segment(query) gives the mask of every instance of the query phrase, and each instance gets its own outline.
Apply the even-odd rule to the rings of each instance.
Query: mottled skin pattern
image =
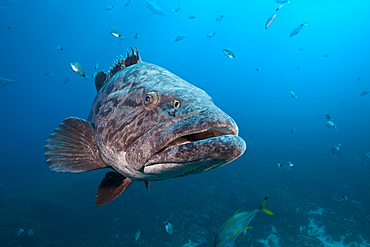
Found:
[[[133,180],[143,180],[147,181],[160,180],[200,173],[223,165],[239,157],[246,149],[245,143],[238,135],[238,129],[236,123],[226,114],[214,105],[210,97],[202,90],[192,85],[166,70],[158,66],[143,62],[139,62],[116,73],[99,91],[93,103],[88,119],[94,129],[96,141],[102,158],[105,163],[121,174]],[[167,145],[180,137],[205,131],[209,134],[200,134],[202,140],[181,145],[173,147],[163,151]],[[148,94],[152,97],[149,103],[145,103]],[[185,139],[179,139],[176,144],[183,143]],[[209,136],[214,138],[204,139]]]

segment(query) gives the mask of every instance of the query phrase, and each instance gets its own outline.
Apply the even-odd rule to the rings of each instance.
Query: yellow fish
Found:
[[[260,210],[270,215],[274,215],[274,213],[264,207],[268,197],[266,196],[259,208],[254,210],[243,212],[238,211],[222,225],[215,238],[214,247],[225,247],[234,242],[240,233],[250,228],[248,225],[254,217]]]

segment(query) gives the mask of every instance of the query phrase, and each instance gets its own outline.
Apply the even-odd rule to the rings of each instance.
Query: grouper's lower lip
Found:
[[[247,148],[245,141],[241,137],[234,135],[224,135],[215,137],[188,143],[181,144],[167,149],[152,156],[148,162],[144,165],[144,173],[156,173],[160,171],[167,170],[174,173],[178,174],[190,175],[187,173],[195,174],[219,167],[228,163],[234,160],[243,154]]]

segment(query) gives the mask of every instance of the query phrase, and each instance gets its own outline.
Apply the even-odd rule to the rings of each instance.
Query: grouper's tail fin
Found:
[[[259,210],[261,210],[266,213],[270,215],[274,215],[274,213],[266,208],[265,205],[268,198],[268,196],[266,196],[263,201],[259,208]]]

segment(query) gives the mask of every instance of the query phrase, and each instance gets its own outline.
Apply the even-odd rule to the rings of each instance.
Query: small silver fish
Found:
[[[186,36],[183,34],[182,34],[178,36],[173,40],[173,42],[177,42],[183,40]]]
[[[289,93],[292,98],[297,99],[297,97],[293,91],[290,91]]]
[[[284,168],[289,169],[295,165],[291,162],[289,161],[286,162],[281,164],[279,163],[277,163],[277,164],[279,168]]]
[[[165,223],[165,228],[167,232],[171,235],[173,234],[173,228],[172,224],[167,221]]]
[[[206,238],[202,236],[198,237],[196,237],[196,241],[198,244],[202,244],[208,242]]]
[[[342,155],[338,152],[340,147],[341,147],[341,144],[337,143],[332,149],[332,154],[336,154],[335,153],[339,155],[340,156]]]
[[[364,96],[369,94],[370,92],[370,91],[363,91],[363,92],[358,95],[360,96]]]
[[[348,199],[346,195],[338,194],[340,193],[335,193],[332,198],[332,199],[336,201],[340,201],[347,200],[348,202]]]
[[[302,29],[304,25],[308,25],[307,22],[305,22],[303,23],[295,29],[290,33],[290,37],[297,35]]]
[[[85,80],[89,78],[89,77],[86,76],[83,68],[78,62],[70,62],[70,67],[71,65],[72,70],[80,76],[84,77],[85,79]]]
[[[181,7],[177,7],[176,9],[173,9],[173,12],[177,12],[180,11]]]
[[[15,235],[20,236],[20,233],[21,235],[24,231],[24,230],[20,228],[15,231]]]
[[[216,21],[221,21],[223,19],[224,15],[220,15],[220,16],[216,18]]]
[[[282,3],[272,14],[267,21],[265,25],[265,29],[267,29],[271,24],[275,18],[278,10],[284,5]]]
[[[355,161],[360,164],[366,165],[368,163],[364,161],[360,158],[358,157],[354,159],[356,160]]]
[[[99,65],[99,63],[96,63],[94,67],[94,69],[98,69]]]
[[[54,76],[54,73],[52,72],[45,72],[44,75],[47,76]]]
[[[337,129],[337,125],[330,120],[328,122],[327,121],[325,125],[329,128],[332,128]]]
[[[62,83],[65,84],[69,81],[69,78],[68,78]]]
[[[324,114],[325,118],[329,120],[331,120],[331,118],[329,114]]]
[[[135,235],[135,242],[137,242],[138,238],[139,240],[140,234],[140,228],[137,233]]]
[[[181,0],[178,0],[178,7],[175,9],[173,9],[174,12],[178,12],[181,8]]]
[[[360,77],[358,77],[358,81],[360,81]]]
[[[56,50],[61,51],[67,50],[65,48],[59,45],[57,47],[56,45]]]
[[[114,27],[110,27],[108,29],[109,31],[114,37],[119,38],[120,38],[120,41],[125,37],[121,36],[121,35],[118,29]]]
[[[257,66],[256,71],[259,72],[260,70],[259,66],[258,68]]]
[[[134,35],[133,33],[133,37],[134,39],[138,39],[139,38],[139,34],[138,33],[135,33]]]
[[[109,11],[113,9],[115,7],[113,6],[107,6],[103,9]]]
[[[194,15],[190,15],[189,17],[188,15],[188,19],[195,19],[195,16]]]
[[[295,128],[292,128],[290,133],[291,133],[292,136],[295,132]]]
[[[209,33],[207,36],[207,38],[213,38],[214,37],[216,33],[214,31],[213,33]]]
[[[229,49],[225,48],[226,49],[222,49],[223,52],[225,56],[229,57],[230,58],[235,58],[235,56],[234,52]]]

